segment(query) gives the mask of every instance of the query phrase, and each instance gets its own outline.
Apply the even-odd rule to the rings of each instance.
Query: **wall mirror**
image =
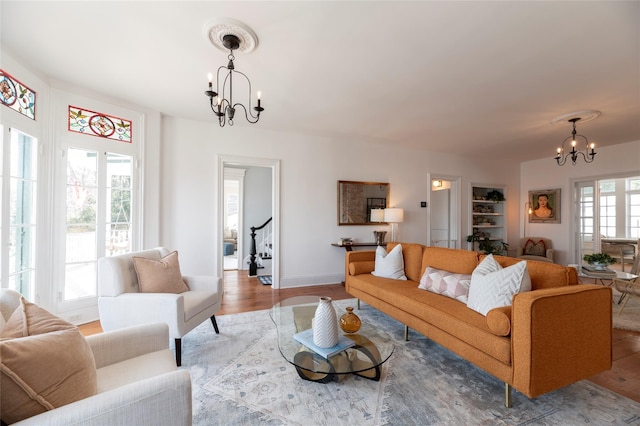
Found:
[[[386,222],[371,222],[371,209],[383,209],[389,206],[387,204],[389,197],[389,183],[373,182],[343,181],[338,181],[338,225],[374,225]]]

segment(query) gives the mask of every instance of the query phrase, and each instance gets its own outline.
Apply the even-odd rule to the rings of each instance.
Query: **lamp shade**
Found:
[[[401,208],[386,208],[384,211],[384,218],[386,222],[393,223],[400,223],[404,221],[404,210]]]
[[[384,222],[384,209],[372,209],[371,212],[370,222]]]

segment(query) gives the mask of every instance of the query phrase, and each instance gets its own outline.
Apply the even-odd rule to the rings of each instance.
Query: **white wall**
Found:
[[[521,168],[520,185],[521,189],[520,193],[519,234],[522,235],[525,216],[524,206],[528,199],[528,191],[532,190],[560,188],[562,197],[561,208],[561,224],[527,223],[527,236],[544,237],[553,240],[555,262],[563,264],[576,263],[575,255],[573,251],[573,241],[572,226],[575,216],[573,201],[573,187],[575,181],[591,178],[611,177],[631,173],[640,176],[640,140],[608,147],[598,148],[594,162],[588,164],[579,159],[575,166],[570,162],[560,167],[552,157],[544,159],[522,163]]]
[[[501,165],[498,159],[468,159],[440,153],[410,150],[363,141],[329,139],[283,132],[269,132],[261,129],[259,124],[221,128],[213,121],[205,123],[163,116],[162,129],[162,165],[161,242],[166,246],[180,250],[181,267],[192,274],[211,274],[216,271],[219,247],[215,221],[217,186],[216,155],[225,155],[279,159],[281,163],[281,246],[280,255],[281,287],[288,287],[340,282],[344,275],[344,250],[329,245],[340,237],[350,236],[359,241],[373,241],[373,229],[388,230],[389,226],[337,226],[337,180],[390,182],[390,205],[405,208],[405,222],[399,225],[399,240],[427,244],[427,209],[420,207],[420,202],[427,199],[428,173],[462,177],[462,236],[469,234],[469,186],[471,182],[478,183],[508,184],[512,194],[519,194],[518,165]],[[510,223],[510,235],[517,239],[518,198],[507,196],[507,207]]]

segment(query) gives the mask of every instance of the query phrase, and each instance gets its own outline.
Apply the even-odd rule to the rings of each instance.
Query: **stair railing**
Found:
[[[268,255],[270,258],[272,251],[272,226],[270,224],[272,220],[272,216],[264,223],[258,227],[250,227],[251,233],[250,263],[249,264],[249,276],[257,276],[258,265],[256,261],[258,253],[259,253],[261,257]],[[264,230],[265,226],[267,229],[261,233],[260,245],[260,253],[256,243],[256,231]]]

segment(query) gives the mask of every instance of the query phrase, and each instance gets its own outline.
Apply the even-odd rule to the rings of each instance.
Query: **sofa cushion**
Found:
[[[406,280],[407,278],[404,273],[404,265],[402,253],[402,245],[397,244],[388,254],[383,246],[378,246],[376,250],[375,261],[375,268],[372,273],[374,276],[399,280]]]
[[[375,268],[375,261],[357,261],[349,263],[349,274],[351,275],[368,274],[372,272]]]
[[[423,254],[421,276],[428,265],[429,266],[459,274],[471,274],[479,263],[478,258],[478,253],[472,251],[438,247],[426,247]]]
[[[61,406],[95,395],[97,391],[97,377],[94,357],[89,345],[76,327],[35,305],[23,299],[21,305],[8,320],[5,329],[10,337],[3,337],[0,343],[1,360],[0,391],[0,416],[3,421],[10,424]]]
[[[416,243],[402,243],[402,253],[404,261],[404,273],[408,280],[418,282],[423,274],[424,270],[421,266],[422,257],[423,257],[424,246]],[[392,242],[387,244],[387,250],[391,250],[400,243]]]
[[[486,322],[491,332],[498,336],[508,336],[511,331],[511,314],[512,306],[505,306],[492,309],[487,314],[486,318]]]
[[[421,279],[418,288],[449,297],[457,300],[463,303],[467,302],[469,288],[471,277],[469,274],[456,274],[428,266],[425,271]]]
[[[151,293],[182,293],[189,290],[182,277],[178,260],[178,252],[174,251],[159,260],[155,260],[136,256],[132,257],[135,270],[137,275],[140,292]]]
[[[527,268],[531,281],[531,286],[532,290],[536,290],[544,288],[550,288],[569,285],[578,285],[576,269],[563,265],[537,261],[527,260]],[[523,260],[504,256],[494,256],[494,259],[503,267],[509,267]],[[481,260],[484,258],[481,255]]]
[[[490,310],[498,307],[511,305],[513,297],[516,293],[531,290],[531,283],[527,269],[527,261],[522,261],[506,268],[501,267],[492,255],[487,255],[474,271],[472,275],[467,306],[472,309],[486,316]]]
[[[523,253],[525,255],[542,256],[542,257],[546,256],[546,248],[544,240],[539,240],[535,242],[529,238],[525,243]]]

